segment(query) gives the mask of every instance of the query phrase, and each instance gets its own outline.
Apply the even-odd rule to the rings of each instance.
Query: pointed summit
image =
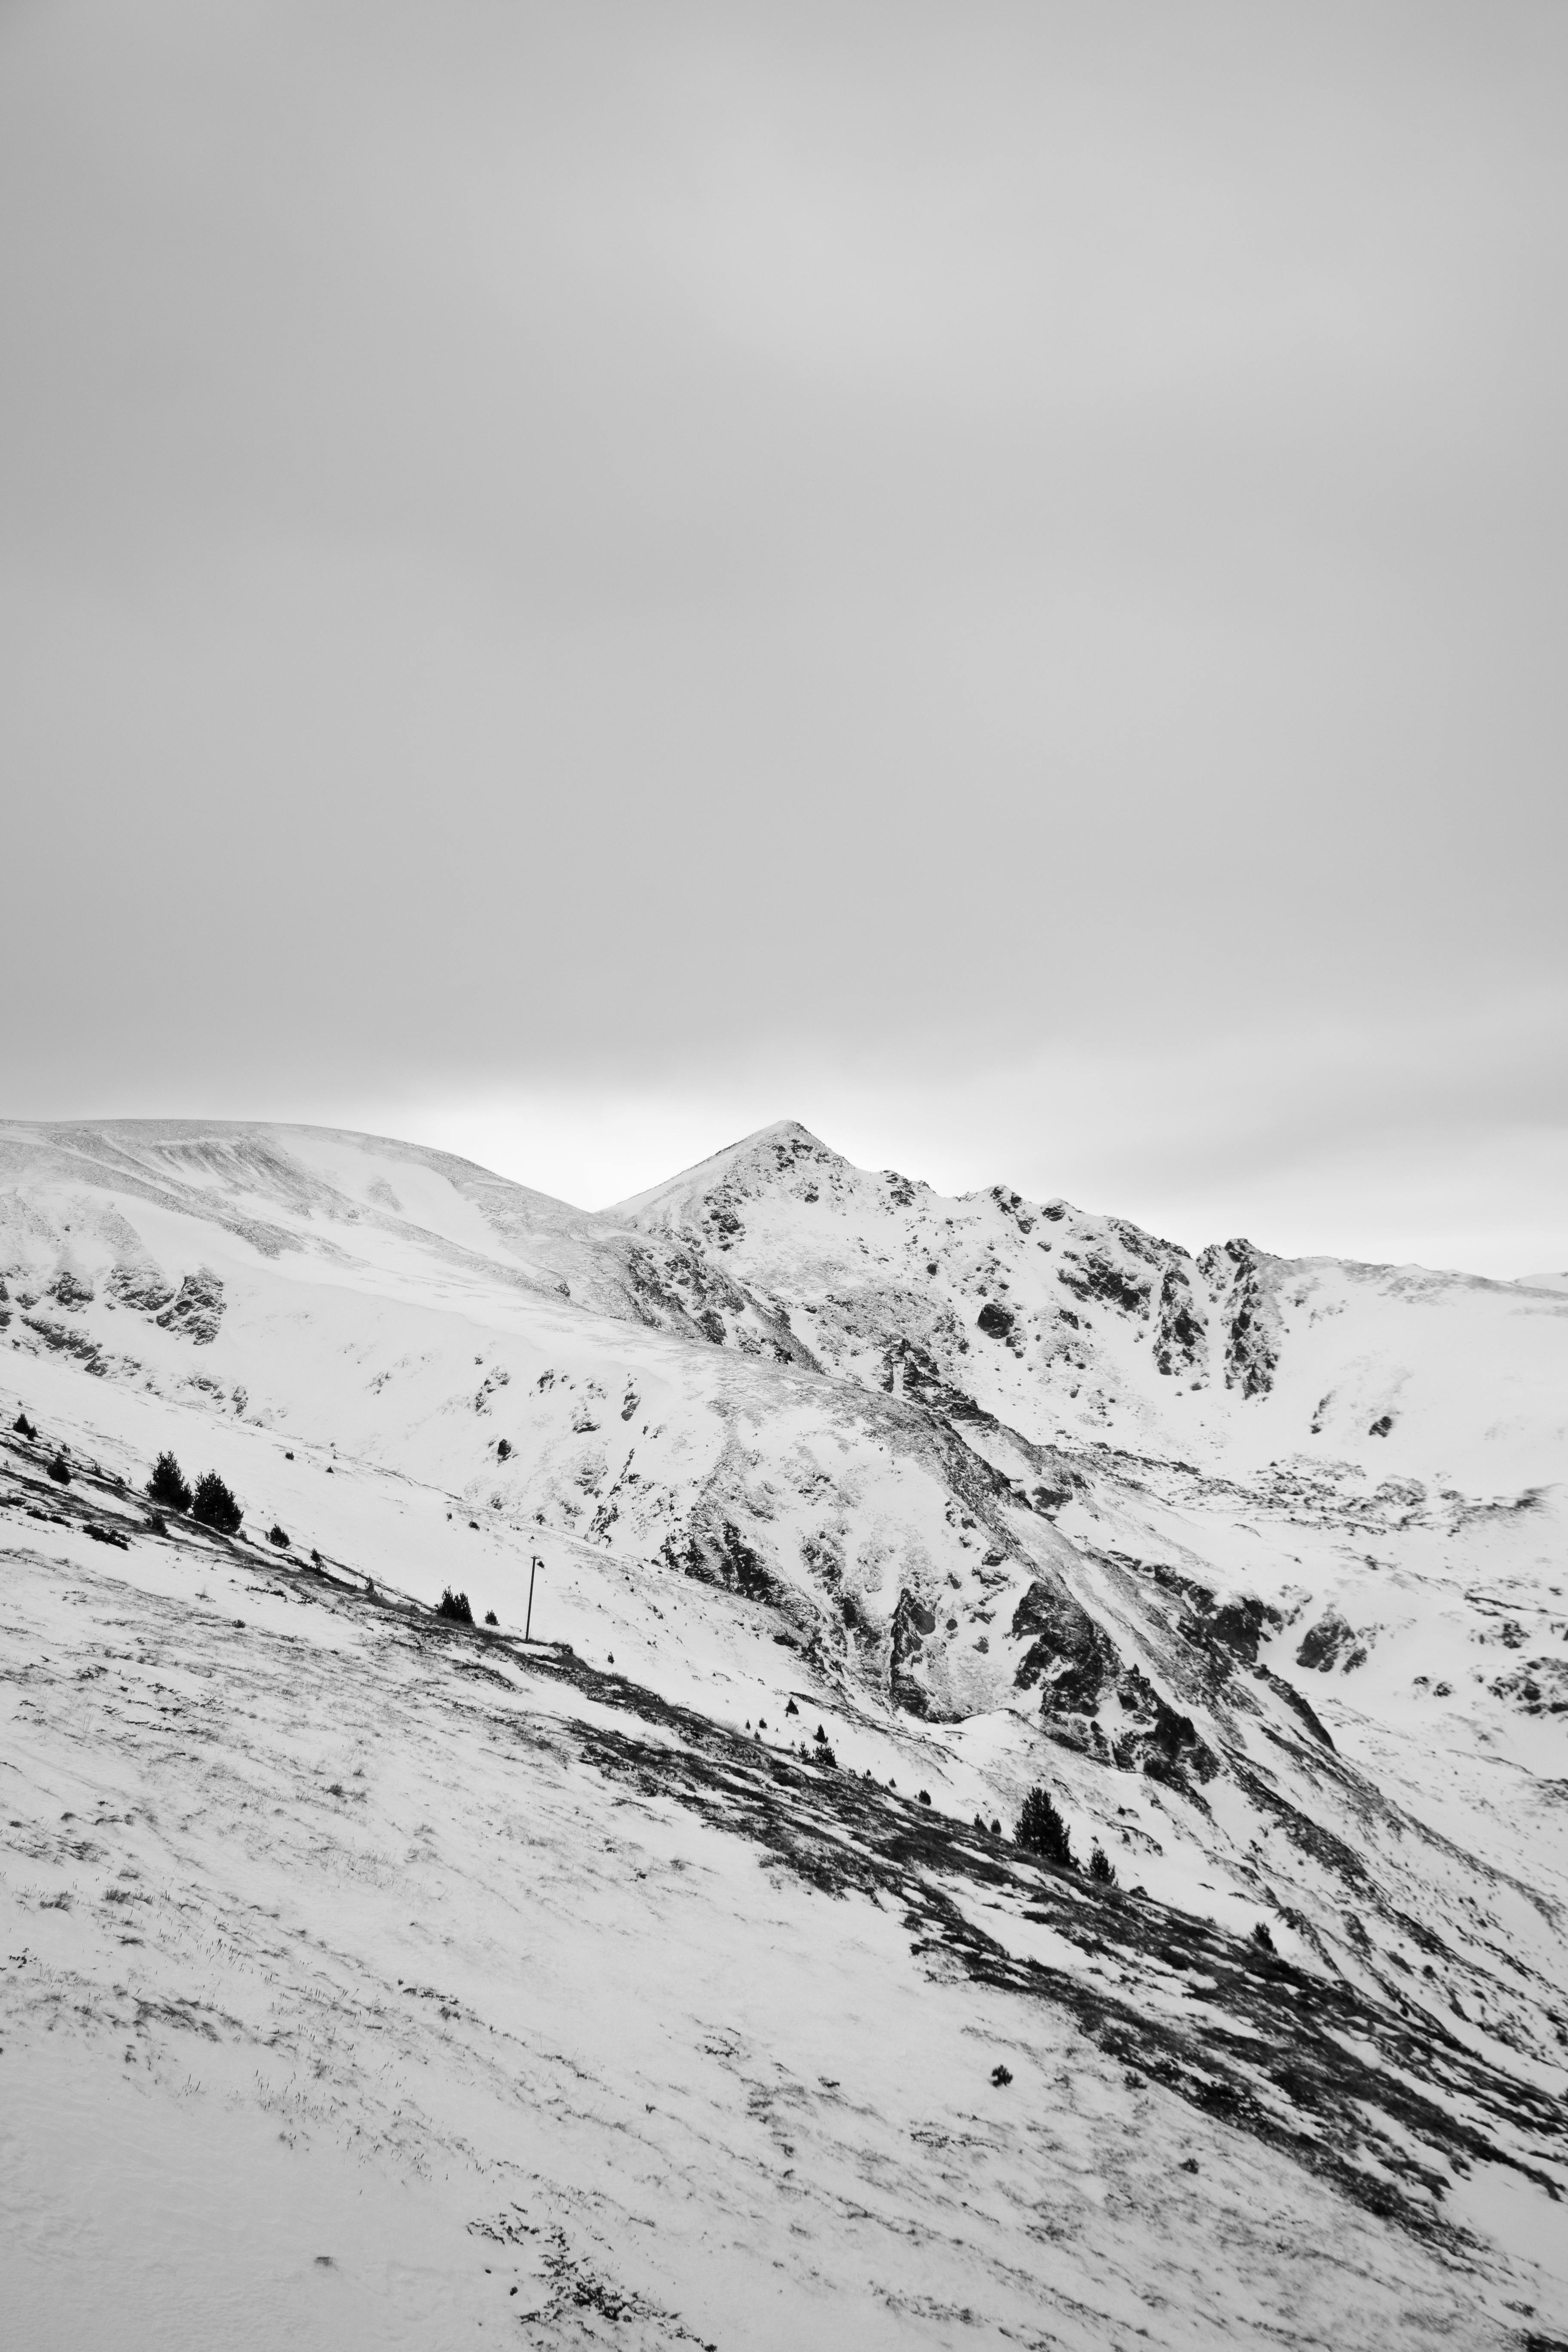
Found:
[[[837,1174],[848,1169],[847,1163],[796,1119],[784,1119],[759,1129],[671,1178],[601,1213],[607,1222],[668,1226],[700,1225],[706,1209],[792,1188],[814,1170]]]

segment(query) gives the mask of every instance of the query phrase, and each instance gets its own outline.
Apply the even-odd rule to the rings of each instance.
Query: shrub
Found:
[[[1252,1939],[1256,1947],[1264,1953],[1273,1954],[1276,1949],[1270,1930],[1266,1922],[1258,1921],[1252,1930]]]
[[[242,1508],[227,1485],[216,1471],[209,1470],[198,1477],[191,1505],[191,1516],[197,1523],[222,1534],[232,1535],[237,1532],[243,1517]]]
[[[50,1479],[60,1485],[67,1485],[70,1483],[71,1474],[62,1454],[58,1453],[47,1467],[47,1475]]]
[[[291,1549],[289,1537],[279,1525],[274,1524],[269,1531],[268,1541],[279,1549]]]
[[[150,1532],[161,1537],[165,1536],[167,1532],[166,1524],[161,1513],[156,1511],[151,1513],[147,1524]]]
[[[148,1497],[157,1506],[181,1513],[188,1512],[193,1501],[192,1492],[172,1451],[163,1451],[158,1457],[146,1487]]]
[[[917,1802],[925,1807],[930,1808],[932,1801],[929,1792],[923,1789],[918,1792]]]
[[[1070,1869],[1076,1866],[1072,1856],[1068,1828],[1044,1785],[1037,1784],[1026,1795],[1016,1827],[1016,1843],[1058,1867]]]
[[[466,1592],[454,1592],[449,1587],[445,1589],[436,1612],[440,1618],[471,1626],[474,1622],[472,1610]]]
[[[1092,1850],[1089,1869],[1089,1874],[1091,1880],[1101,1885],[1114,1886],[1117,1883],[1116,1872],[1109,1857],[1097,1843]]]
[[[990,2078],[993,2084],[997,2087],[1005,2087],[1011,2084],[1014,2076],[1005,2064],[999,2063],[994,2069]]]
[[[510,1458],[512,1451],[510,1442],[503,1437],[497,1444],[497,1454],[500,1461],[504,1462]]]
[[[485,1616],[484,1622],[487,1626],[499,1626],[499,1620],[496,1613],[492,1611],[488,1611]]]
[[[37,1434],[36,1429],[29,1422],[24,1412],[19,1412],[14,1423],[15,1431],[25,1438],[32,1439]]]

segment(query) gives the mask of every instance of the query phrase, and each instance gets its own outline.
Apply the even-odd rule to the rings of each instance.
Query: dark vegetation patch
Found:
[[[226,1484],[216,1471],[207,1471],[198,1478],[190,1506],[190,1516],[198,1524],[226,1535],[237,1534],[244,1517],[242,1507]]]
[[[159,1454],[146,1488],[148,1498],[162,1507],[181,1513],[190,1510],[194,1494],[172,1452],[165,1451]]]

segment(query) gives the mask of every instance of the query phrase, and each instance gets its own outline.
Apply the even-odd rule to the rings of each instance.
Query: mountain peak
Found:
[[[670,1178],[600,1213],[609,1221],[655,1219],[659,1222],[679,1222],[684,1211],[722,1190],[737,1190],[751,1196],[810,1163],[839,1171],[849,1164],[796,1119],[785,1118],[760,1129]]]

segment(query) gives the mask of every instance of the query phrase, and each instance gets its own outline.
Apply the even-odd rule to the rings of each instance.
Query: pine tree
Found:
[[[1097,1884],[1114,1886],[1117,1883],[1116,1872],[1109,1857],[1097,1843],[1091,1853],[1089,1875]]]
[[[1016,1834],[1017,1844],[1056,1866],[1070,1870],[1076,1866],[1072,1856],[1068,1828],[1046,1788],[1038,1783],[1027,1792],[1021,1809]]]
[[[199,1476],[190,1507],[191,1517],[198,1523],[227,1536],[237,1532],[243,1517],[242,1508],[226,1483],[216,1472],[209,1470]]]
[[[471,1626],[474,1622],[471,1606],[465,1592],[454,1592],[450,1587],[445,1589],[436,1612],[439,1617]]]
[[[189,1512],[193,1499],[192,1492],[173,1453],[165,1450],[159,1456],[146,1488],[149,1498],[156,1505],[181,1513]]]

